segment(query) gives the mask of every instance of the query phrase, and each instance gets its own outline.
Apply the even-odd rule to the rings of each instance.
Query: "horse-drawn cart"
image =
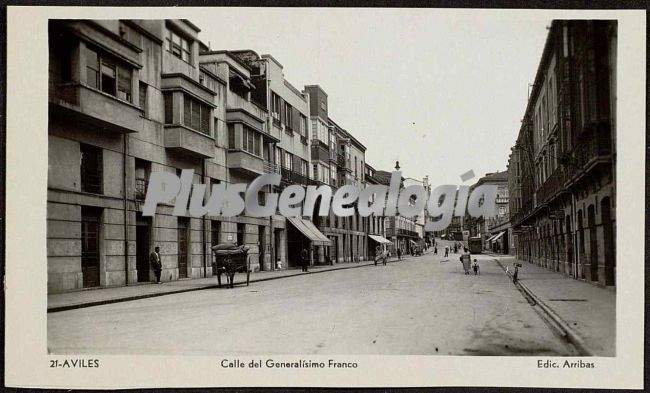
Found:
[[[248,252],[249,248],[246,246],[238,246],[231,243],[217,244],[211,248],[215,256],[215,261],[214,272],[217,276],[219,288],[221,285],[221,274],[225,274],[227,279],[227,288],[234,288],[234,277],[235,273],[246,273],[246,284],[248,287],[250,280],[250,264],[248,256]]]

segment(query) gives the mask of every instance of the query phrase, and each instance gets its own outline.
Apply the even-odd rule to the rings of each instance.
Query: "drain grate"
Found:
[[[548,299],[548,301],[560,301],[577,302],[585,302],[588,300],[586,299]]]

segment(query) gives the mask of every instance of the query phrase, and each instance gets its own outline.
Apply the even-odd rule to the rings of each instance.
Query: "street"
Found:
[[[481,270],[481,275],[464,275],[458,254],[451,253],[447,261],[439,241],[438,256],[431,253],[382,266],[372,266],[280,279],[227,289],[210,289],[53,313],[48,314],[48,351],[57,354],[87,353],[118,354],[202,354],[206,355],[259,354],[341,354],[562,356],[575,355],[575,350],[555,334],[526,300],[491,257],[477,254]]]

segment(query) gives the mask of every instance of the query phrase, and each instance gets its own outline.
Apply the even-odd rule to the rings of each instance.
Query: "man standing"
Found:
[[[401,247],[400,249],[398,246],[397,251],[398,260],[399,260],[403,259],[400,257],[402,256]]]
[[[155,247],[154,251],[150,254],[150,262],[153,268],[156,278],[156,283],[158,284],[162,283],[160,281],[162,266],[161,260],[159,252],[160,251],[159,247]]]
[[[303,248],[301,252],[302,271],[304,272],[308,272],[309,255],[307,249],[305,248]]]

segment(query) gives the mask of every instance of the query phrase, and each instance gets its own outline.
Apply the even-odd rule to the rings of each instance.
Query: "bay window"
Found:
[[[132,78],[132,70],[108,55],[99,52],[86,46],[86,85],[90,87],[111,95],[128,102],[132,102],[132,88],[131,84]]]
[[[182,37],[173,31],[169,29],[166,41],[167,39],[167,50],[173,54],[176,57],[186,62],[191,64],[191,47],[190,41]]]
[[[206,134],[210,135],[210,129],[211,109],[208,105],[204,104],[188,95],[184,94],[183,119],[183,125]]]

